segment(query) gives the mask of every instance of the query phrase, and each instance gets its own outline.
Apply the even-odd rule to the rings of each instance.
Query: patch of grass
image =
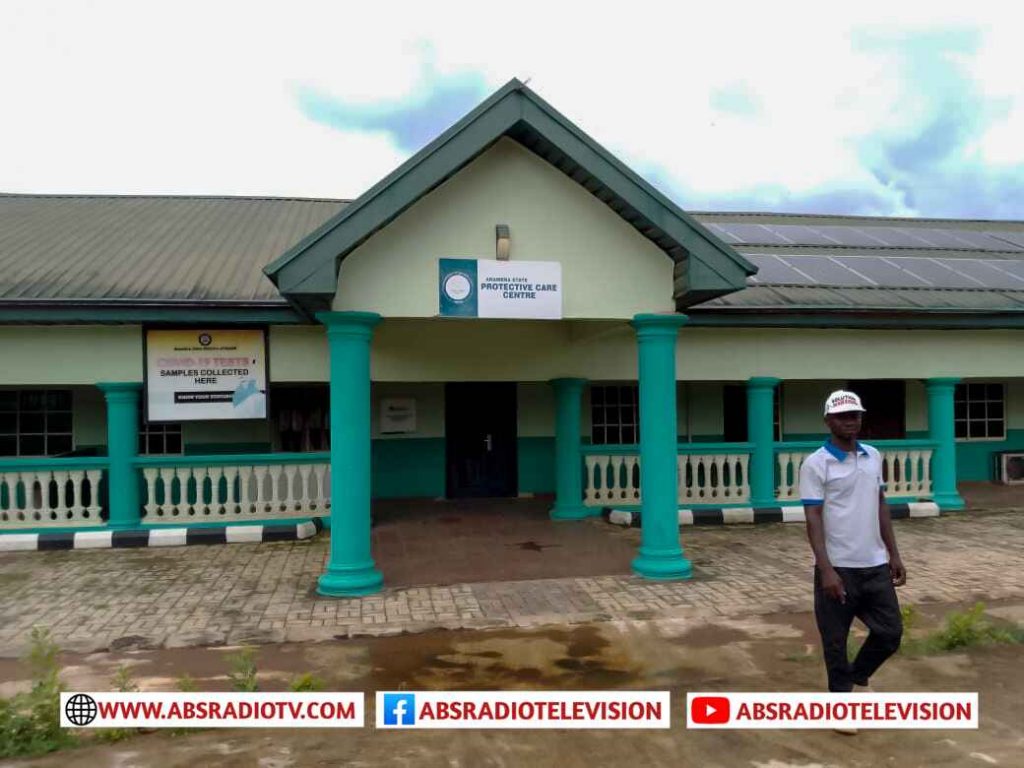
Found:
[[[26,660],[31,673],[32,687],[30,691],[10,698],[0,699],[0,757],[23,757],[43,754],[70,746],[76,741],[71,733],[60,728],[59,699],[62,688],[57,659],[58,648],[51,638],[48,630],[36,627],[32,630],[30,649]]]
[[[312,692],[323,691],[325,688],[325,681],[319,677],[312,673],[308,672],[294,678],[290,683],[289,690],[293,692]]]
[[[909,636],[918,616],[911,605],[904,609],[904,627],[905,637],[901,650],[911,655],[925,655],[996,644],[1011,644],[1024,643],[1024,629],[1017,627],[1005,627],[995,625],[985,617],[985,603],[978,602],[965,611],[953,611],[946,615],[944,623],[941,628],[922,637]],[[909,609],[911,620],[908,627],[907,616]]]
[[[184,673],[176,679],[176,689],[181,692],[195,692],[198,690],[196,680],[187,673]]]
[[[228,656],[230,668],[228,675],[233,690],[241,692],[255,692],[259,690],[257,678],[256,655],[256,648],[248,646]]]

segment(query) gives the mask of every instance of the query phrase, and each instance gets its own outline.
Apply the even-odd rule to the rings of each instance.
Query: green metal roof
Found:
[[[0,195],[0,322],[298,322],[302,320],[263,274],[263,266],[276,254],[305,237],[346,206],[345,201],[258,198]],[[687,308],[694,325],[844,325],[854,327],[1024,327],[1024,292],[1019,281],[988,289],[788,284],[748,276],[746,288]],[[737,244],[733,247],[754,261],[771,254],[838,261],[878,255],[899,266],[900,259],[953,258],[1004,264],[1024,275],[1024,249],[1003,252],[909,248],[855,248],[796,242],[781,246]],[[954,231],[975,229],[1008,238],[1008,249],[1024,232],[1023,222],[885,219],[760,214],[702,213],[695,216],[706,224],[762,222],[863,228],[880,224]]]
[[[757,271],[746,259],[664,196],[515,78],[427,146],[264,269],[285,296],[308,313],[329,306],[336,290],[339,263],[344,257],[425,195],[455,174],[501,138],[507,136],[541,157],[596,196],[676,261],[674,296],[678,309],[743,288],[745,276]]]

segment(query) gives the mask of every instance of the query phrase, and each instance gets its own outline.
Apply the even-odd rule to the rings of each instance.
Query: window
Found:
[[[73,450],[72,410],[72,396],[70,390],[54,390],[35,389],[31,390],[0,390],[0,456],[53,456],[68,453]]]
[[[596,445],[609,444],[636,444],[639,440],[638,405],[638,385],[591,385],[591,407],[592,443]]]
[[[145,455],[181,454],[183,452],[182,429],[180,423],[148,423],[144,419],[140,408],[139,437],[139,453]]]
[[[998,383],[968,383],[957,385],[954,397],[955,438],[966,439],[1005,439],[1005,385]]]

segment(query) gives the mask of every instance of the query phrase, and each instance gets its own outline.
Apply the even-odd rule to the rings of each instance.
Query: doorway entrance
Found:
[[[493,497],[517,496],[517,404],[515,383],[447,383],[445,393],[446,473],[446,494],[448,498]]]

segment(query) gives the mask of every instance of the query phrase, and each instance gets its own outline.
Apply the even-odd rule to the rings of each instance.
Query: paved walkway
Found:
[[[111,550],[0,554],[0,657],[22,653],[33,626],[48,626],[61,647],[74,651],[312,640],[421,631],[436,628],[532,627],[552,623],[672,617],[706,617],[811,610],[811,558],[802,525],[774,525],[690,529],[682,537],[696,577],[686,582],[653,583],[628,575],[618,575],[460,584],[453,586],[392,588],[377,596],[348,600],[320,598],[312,591],[327,554],[326,536],[309,542],[192,547],[158,550]],[[896,521],[897,536],[911,579],[900,595],[905,602],[988,600],[1024,596],[1024,512],[1003,512]],[[596,519],[567,525],[591,526],[609,536],[626,537],[635,548],[640,531],[619,529]],[[504,557],[529,557],[532,551],[504,552]]]

